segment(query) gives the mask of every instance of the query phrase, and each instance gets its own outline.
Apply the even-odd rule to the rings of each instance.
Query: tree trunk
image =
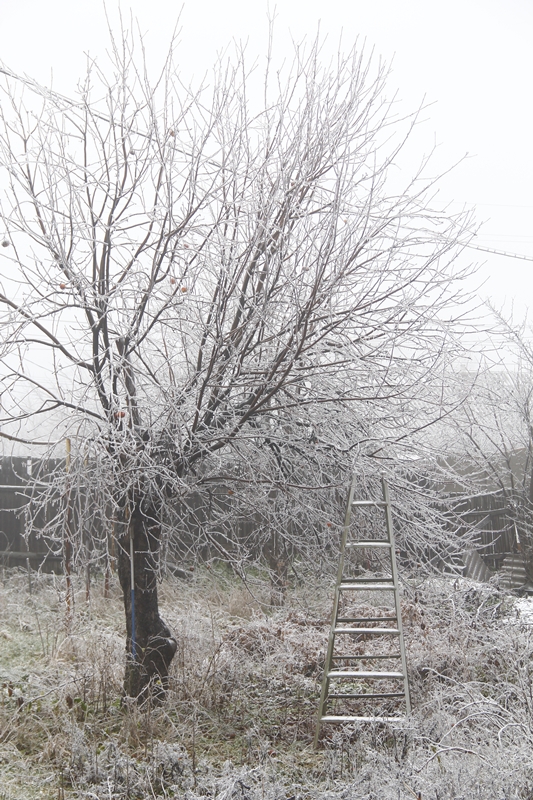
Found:
[[[168,683],[169,667],[177,648],[177,643],[166,624],[159,615],[157,586],[157,566],[160,543],[160,527],[156,510],[142,504],[135,504],[124,534],[118,542],[118,573],[123,593],[127,632],[127,657],[124,684],[124,692],[126,696],[137,698],[138,702],[143,702],[150,697],[157,702],[163,700]],[[131,543],[133,537],[134,588],[134,638],[132,635]]]

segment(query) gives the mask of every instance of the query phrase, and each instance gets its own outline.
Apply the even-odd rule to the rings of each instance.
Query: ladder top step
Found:
[[[364,634],[387,635],[399,635],[400,631],[396,628],[358,628],[336,627],[333,633],[350,634]]]
[[[383,540],[365,540],[367,541],[347,542],[345,546],[348,548],[385,548],[390,549],[392,545],[391,546],[391,542]]]
[[[357,500],[352,502],[352,506],[365,506],[369,507],[374,506],[382,508],[386,508],[388,504],[384,501],[364,500]]]
[[[378,717],[350,716],[339,716],[330,715],[321,717],[321,722],[337,723],[352,722],[377,723],[387,723],[397,721],[401,721],[405,718],[400,716],[392,717]]]
[[[403,673],[394,671],[389,672],[377,671],[363,671],[341,670],[335,670],[328,672],[328,678],[348,678],[371,679],[403,679],[404,677]]]
[[[351,582],[349,583],[341,583],[338,588],[342,591],[349,590],[364,590],[368,591],[393,590],[396,588],[392,582],[386,583],[382,582],[380,583],[374,583],[368,582],[364,583],[358,582]]]

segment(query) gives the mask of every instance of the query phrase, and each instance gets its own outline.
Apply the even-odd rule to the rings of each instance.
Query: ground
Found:
[[[505,595],[492,586],[451,578],[408,579],[403,586],[403,612],[414,711],[410,718],[385,725],[340,728],[329,726],[316,753],[312,746],[332,597],[332,578],[307,575],[299,568],[303,581],[289,589],[283,608],[269,608],[269,581],[254,573],[247,587],[225,572],[196,568],[189,580],[167,577],[161,587],[162,614],[179,640],[168,698],[163,706],[141,709],[121,702],[124,649],[124,619],[117,583],[106,599],[102,581],[94,578],[88,600],[80,577],[71,620],[66,615],[63,578],[32,574],[31,594],[26,573],[5,569],[0,591],[0,800],[47,800],[181,797],[229,800],[275,800],[327,798],[331,800],[493,798],[533,798],[533,768],[530,757],[533,740],[533,619],[530,602]]]

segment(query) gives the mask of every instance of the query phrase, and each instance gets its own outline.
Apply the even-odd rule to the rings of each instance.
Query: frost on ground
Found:
[[[517,619],[521,622],[533,625],[533,597],[529,596],[516,599],[513,608]]]
[[[172,797],[226,800],[357,799],[533,798],[533,687],[531,603],[501,594],[495,587],[450,579],[411,581],[404,587],[403,611],[414,711],[410,719],[389,724],[325,728],[318,753],[312,746],[332,596],[331,582],[308,578],[289,592],[284,609],[269,609],[269,585],[256,578],[250,590],[221,574],[216,577],[199,569],[191,581],[167,580],[162,585],[162,611],[180,640],[168,699],[163,707],[141,709],[121,701],[124,637],[122,608],[117,586],[106,600],[101,582],[93,583],[89,604],[80,583],[72,619],[67,626],[62,579],[49,576],[34,577],[31,595],[24,574],[6,571],[0,590],[0,800],[91,798],[95,800]]]

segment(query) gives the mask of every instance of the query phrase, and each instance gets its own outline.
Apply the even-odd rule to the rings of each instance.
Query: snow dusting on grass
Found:
[[[514,609],[519,620],[524,623],[529,625],[533,625],[533,597],[530,596],[526,597],[522,597],[515,600],[514,605]]]
[[[225,575],[198,570],[190,581],[166,580],[160,589],[163,612],[179,642],[167,702],[159,708],[140,708],[121,700],[124,649],[123,612],[117,585],[106,600],[101,582],[93,583],[89,604],[80,581],[72,622],[67,630],[62,581],[51,576],[35,577],[31,596],[23,573],[9,572],[0,588],[0,796],[1,800],[168,798],[243,800],[342,800],[373,800],[473,798],[533,798],[533,768],[530,756],[533,743],[533,675],[532,600],[502,594],[495,587],[464,580],[432,579],[404,585],[403,614],[414,709],[411,718],[384,724],[324,728],[318,753],[312,747],[332,599],[332,581],[309,577],[289,591],[283,608],[269,609],[270,586],[256,577],[248,588]]]

